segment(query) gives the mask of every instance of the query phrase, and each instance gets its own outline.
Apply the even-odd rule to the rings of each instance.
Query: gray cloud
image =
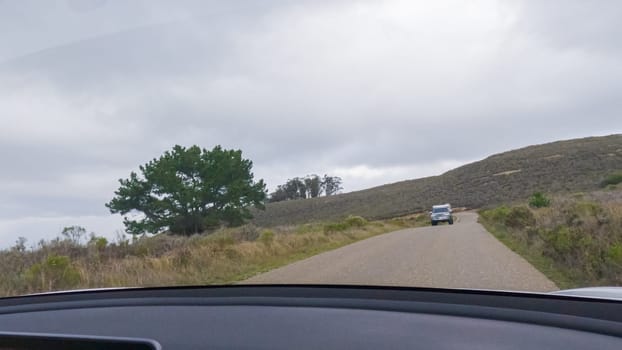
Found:
[[[595,2],[555,0],[551,1],[520,1],[521,18],[517,23],[532,39],[542,40],[545,45],[562,50],[584,50],[606,54],[611,53],[618,54],[622,46],[619,39],[622,34],[622,29],[618,24],[619,14],[622,10],[622,4],[618,1],[603,1]]]
[[[537,1],[422,2],[400,1],[283,1],[230,3],[193,1],[165,4],[138,1],[131,4],[93,1],[63,1],[43,7],[40,3],[0,4],[0,59],[0,160],[4,165],[0,178],[1,205],[0,224],[0,243],[14,240],[9,230],[71,219],[100,226],[91,229],[113,232],[106,217],[104,205],[117,186],[116,180],[175,144],[240,148],[255,162],[255,175],[266,179],[272,188],[291,176],[331,172],[344,177],[347,191],[442,172],[452,167],[507,149],[565,138],[620,132],[622,72],[615,1],[592,4],[583,1],[543,4]]]

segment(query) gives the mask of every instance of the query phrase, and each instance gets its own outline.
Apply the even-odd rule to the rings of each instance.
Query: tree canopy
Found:
[[[255,181],[252,171],[252,161],[242,158],[241,150],[224,150],[219,145],[208,151],[197,146],[185,148],[176,144],[171,151],[167,151],[159,158],[139,167],[140,175],[132,171],[129,178],[119,180],[120,186],[114,197],[106,206],[113,213],[124,215],[124,224],[128,233],[137,234],[169,231],[174,234],[188,235],[201,232],[225,224],[231,226],[240,225],[246,220],[252,218],[249,208],[253,206],[263,209],[266,198],[266,186],[263,180]]]

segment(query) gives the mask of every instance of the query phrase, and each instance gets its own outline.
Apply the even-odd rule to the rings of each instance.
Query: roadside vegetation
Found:
[[[609,285],[622,285],[622,190],[610,187],[609,190],[549,197],[541,193],[535,193],[526,204],[517,204],[510,206],[502,206],[480,211],[480,222],[501,241],[511,249],[520,254],[562,288]]]
[[[608,176],[601,182],[600,187],[612,189],[615,189],[618,184],[622,183],[622,172],[618,172],[611,174]]]
[[[350,216],[338,221],[326,223],[315,223],[293,226],[284,226],[267,229],[249,225],[232,228],[223,228],[209,234],[183,235],[160,234],[152,236],[135,236],[132,240],[121,234],[114,243],[94,234],[88,234],[84,228],[74,226],[65,228],[60,237],[50,241],[41,241],[34,247],[28,247],[28,242],[20,238],[12,248],[0,252],[0,296],[7,296],[50,291],[81,288],[181,285],[231,284],[252,276],[322,252],[330,250],[376,235],[408,227],[427,225],[427,216],[422,214],[382,221],[368,221],[362,217]]]

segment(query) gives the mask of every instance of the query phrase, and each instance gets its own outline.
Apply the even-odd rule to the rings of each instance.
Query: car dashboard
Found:
[[[445,349],[467,348],[488,349],[622,349],[622,301],[551,295],[485,291],[382,287],[336,286],[221,286],[217,287],[185,287],[86,291],[37,295],[0,299],[0,350],[63,349],[149,350],[160,349],[376,349],[380,348]]]

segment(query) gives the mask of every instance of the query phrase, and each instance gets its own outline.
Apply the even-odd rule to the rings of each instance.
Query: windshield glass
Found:
[[[568,288],[622,284],[622,49],[621,2],[499,0],[463,1],[285,0],[263,1],[134,1],[90,0],[16,1],[0,0],[0,296],[86,288],[251,283],[390,285],[441,288],[465,288],[546,292]]]

